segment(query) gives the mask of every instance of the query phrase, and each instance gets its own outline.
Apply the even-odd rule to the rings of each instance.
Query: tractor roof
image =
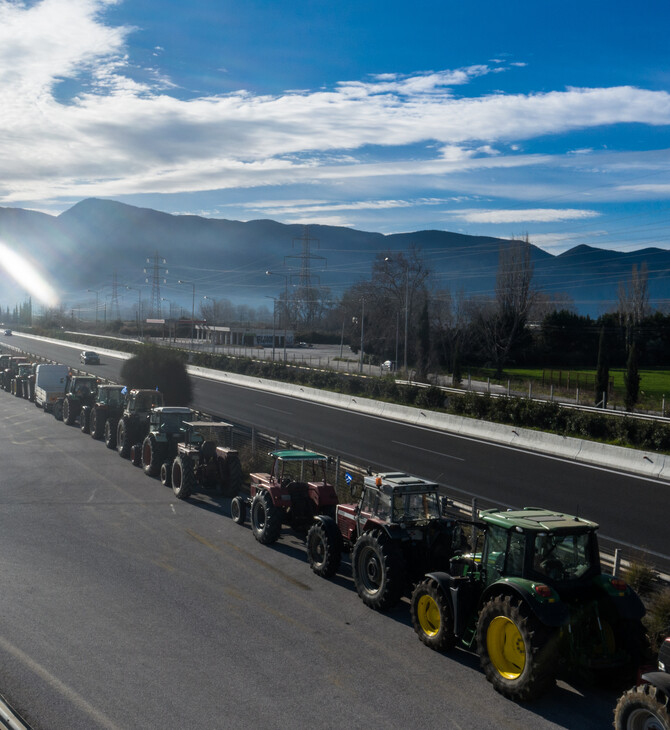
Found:
[[[284,461],[327,461],[327,456],[314,452],[302,450],[279,450],[271,452],[269,455],[277,459]]]
[[[192,415],[191,409],[186,407],[178,407],[161,406],[153,408],[153,412],[157,413],[166,414],[185,414]]]
[[[185,421],[184,425],[195,429],[216,428],[234,428],[233,424],[228,423],[224,422],[206,421]]]
[[[386,472],[364,477],[364,485],[381,488],[385,492],[402,490],[404,492],[414,492],[423,493],[429,491],[434,491],[438,489],[437,483],[427,481],[418,477],[401,472]]]
[[[521,510],[499,511],[495,509],[480,511],[480,519],[487,523],[494,524],[509,529],[519,528],[524,531],[547,532],[583,532],[598,529],[597,523],[571,515],[539,508],[525,508]]]
[[[123,390],[124,386],[120,385],[105,384],[101,384],[98,386],[100,390],[104,389],[105,390],[116,390],[120,391]]]

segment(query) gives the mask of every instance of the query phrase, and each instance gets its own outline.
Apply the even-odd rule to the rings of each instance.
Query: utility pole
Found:
[[[161,302],[160,287],[161,271],[163,267],[167,262],[166,259],[160,257],[157,251],[153,255],[152,277],[152,286],[151,303],[149,315],[151,318],[162,319],[161,309],[162,310]],[[148,269],[144,267],[144,273],[149,274]],[[150,264],[150,258],[146,258],[146,263]],[[163,272],[168,275],[168,270],[166,267]],[[144,282],[149,284],[149,278],[147,277]],[[163,278],[163,283],[167,283],[167,279]]]

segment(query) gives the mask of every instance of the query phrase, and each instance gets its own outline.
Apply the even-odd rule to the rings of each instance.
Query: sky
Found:
[[[107,198],[171,213],[240,220],[269,218],[286,223],[329,224],[385,233],[435,229],[506,238],[528,235],[531,242],[555,255],[580,243],[619,251],[670,246],[670,58],[667,37],[670,13],[668,0],[542,3],[510,0],[366,1],[200,0],[196,3],[114,0],[0,1],[0,206],[27,208],[56,215],[87,197]]]

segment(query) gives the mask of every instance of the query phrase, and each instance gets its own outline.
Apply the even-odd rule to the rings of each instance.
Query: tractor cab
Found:
[[[588,520],[547,510],[528,508],[522,510],[503,512],[490,509],[479,514],[486,526],[481,564],[485,585],[490,585],[504,577],[516,577],[554,585],[563,592],[573,586],[582,586],[601,572],[596,532],[598,525]]]

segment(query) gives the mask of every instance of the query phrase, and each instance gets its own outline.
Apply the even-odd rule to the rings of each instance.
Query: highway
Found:
[[[248,527],[237,526],[229,517],[229,500],[204,493],[180,503],[169,490],[93,439],[45,414],[31,404],[4,392],[0,394],[0,552],[3,566],[0,599],[0,691],[34,730],[161,729],[386,727],[391,728],[604,728],[611,720],[615,692],[558,685],[551,693],[527,708],[505,700],[485,681],[476,657],[459,649],[449,656],[432,652],[418,641],[410,625],[407,601],[386,615],[369,610],[355,594],[348,564],[332,582],[317,577],[309,570],[301,541],[286,530],[278,544],[268,548],[255,541]]]
[[[540,506],[580,515],[601,524],[600,538],[605,547],[621,547],[625,556],[639,558],[648,551],[650,559],[666,573],[670,573],[670,546],[667,536],[667,515],[670,511],[670,483],[585,465],[494,444],[352,413],[300,400],[194,377],[194,407],[217,415],[233,422],[255,426],[269,432],[375,469],[400,469],[441,483],[454,498],[467,501],[476,496],[482,506]],[[69,365],[78,367],[78,350],[65,345],[47,343],[15,335],[12,343]],[[100,366],[87,366],[87,370],[111,379],[118,379],[122,360],[105,356]]]

